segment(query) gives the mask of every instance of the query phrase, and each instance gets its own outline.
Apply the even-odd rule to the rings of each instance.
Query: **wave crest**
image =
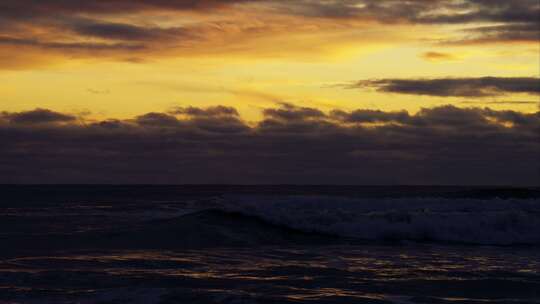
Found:
[[[508,200],[498,199],[485,200],[471,199],[418,198],[412,199],[351,199],[320,197],[237,197],[226,199],[220,203],[222,210],[258,217],[270,223],[309,232],[325,233],[343,237],[367,240],[399,240],[449,242],[489,245],[512,245],[521,244],[536,245],[540,244],[540,199],[512,199]]]

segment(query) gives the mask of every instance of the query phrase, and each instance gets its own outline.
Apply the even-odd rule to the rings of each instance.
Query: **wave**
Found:
[[[241,214],[258,218],[272,224],[311,233],[319,233],[361,240],[380,241],[408,241],[461,243],[485,245],[540,245],[540,199],[492,199],[488,200],[470,199],[420,198],[394,199],[351,199],[324,197],[259,197],[253,196],[225,198],[216,204],[222,210]]]
[[[199,203],[196,211],[186,209],[187,214],[179,215],[175,212],[171,218],[154,218],[129,225],[96,230],[68,233],[51,231],[47,233],[25,234],[6,234],[1,237],[6,251],[37,251],[50,252],[54,250],[82,249],[190,249],[228,247],[250,247],[265,246],[358,244],[368,242],[412,242],[453,243],[479,245],[540,245],[540,199],[493,199],[487,200],[471,199],[417,198],[387,199],[352,199],[317,196],[228,196]]]
[[[120,242],[128,242],[136,246],[143,245],[155,247],[193,248],[216,247],[226,247],[272,245],[315,244],[326,244],[336,242],[336,238],[314,232],[306,232],[295,228],[271,223],[259,217],[246,215],[234,212],[214,209],[209,209],[181,216],[176,218],[155,220],[147,223],[136,229],[121,233]]]
[[[147,221],[131,226],[103,231],[93,231],[69,233],[58,233],[15,235],[8,235],[1,238],[4,247],[3,255],[16,255],[22,252],[31,252],[35,254],[48,254],[52,252],[70,250],[105,250],[172,249],[191,249],[243,247],[298,245],[320,245],[335,244],[339,242],[338,238],[317,233],[310,233],[284,226],[272,224],[255,216],[251,216],[220,210],[209,209],[171,218],[164,218]]]

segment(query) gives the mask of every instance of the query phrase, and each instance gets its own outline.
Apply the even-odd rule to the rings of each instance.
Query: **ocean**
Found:
[[[540,303],[540,188],[361,186],[84,186],[7,186],[0,186],[0,303],[320,303]]]

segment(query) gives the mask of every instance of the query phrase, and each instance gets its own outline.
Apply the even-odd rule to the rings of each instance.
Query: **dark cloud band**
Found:
[[[495,96],[512,93],[540,94],[540,78],[526,77],[509,78],[497,77],[483,77],[481,78],[452,78],[430,79],[391,79],[369,80],[361,81],[345,86],[345,87],[354,89],[373,88],[379,91],[384,92],[404,94],[425,95],[443,97],[484,97]]]
[[[540,36],[540,3],[535,0],[416,0],[412,1],[392,0],[356,0],[334,1],[312,0],[301,0],[299,1],[288,1],[284,4],[279,1],[267,1],[275,3],[281,3],[281,8],[300,15],[330,18],[338,18],[372,20],[387,24],[396,23],[429,24],[469,24],[496,23],[501,25],[490,27],[481,26],[472,30],[475,35],[466,40],[470,42],[505,42],[509,41],[532,42],[537,42]]]
[[[10,124],[21,125],[27,125],[59,123],[73,122],[77,119],[75,116],[56,112],[45,109],[38,109],[31,111],[15,113],[4,112],[0,113],[0,119],[7,120]]]
[[[40,109],[34,111],[15,113],[1,113],[0,118],[0,183],[236,183],[243,184],[266,183],[319,184],[483,184],[536,185],[540,182],[538,169],[540,113],[528,114],[511,111],[499,111],[477,108],[459,108],[451,106],[424,109],[417,113],[364,110],[324,112],[318,109],[297,107],[288,104],[264,110],[264,119],[255,125],[248,124],[239,117],[234,109],[225,107],[179,109],[176,113],[150,113],[126,120],[83,121],[71,115]]]

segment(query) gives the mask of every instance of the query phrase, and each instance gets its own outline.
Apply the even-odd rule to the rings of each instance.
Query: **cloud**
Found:
[[[233,5],[258,3],[292,13],[309,16],[326,17],[377,17],[384,20],[394,18],[433,23],[454,23],[488,21],[505,22],[529,22],[537,19],[535,14],[540,7],[536,0],[414,0],[410,1],[394,0],[343,0],[339,1],[317,0],[300,0],[296,1],[272,0],[175,0],[147,0],[135,1],[113,0],[78,2],[62,0],[4,0],[0,6],[3,16],[17,18],[36,16],[53,13],[70,14],[84,13],[89,14],[121,14],[152,11],[191,10],[206,11]]]
[[[209,107],[204,109],[195,107],[178,107],[169,112],[173,114],[183,114],[188,116],[197,117],[204,116],[208,117],[221,116],[238,116],[239,114],[236,109],[232,107],[222,106],[215,106]]]
[[[465,104],[479,104],[498,105],[539,105],[540,107],[540,101],[518,101],[520,100],[514,101],[506,101],[502,100],[504,101],[487,101],[489,102],[483,101],[464,101],[460,103]]]
[[[520,93],[531,94],[540,94],[540,78],[526,77],[507,78],[501,77],[484,77],[480,78],[450,78],[428,79],[390,79],[368,80],[361,81],[345,86],[352,89],[373,88],[381,92],[418,95],[425,95],[443,97],[486,97],[497,96],[507,94],[516,94]]]
[[[460,108],[449,106],[423,109],[417,113],[365,110],[324,112],[315,108],[297,107],[289,103],[264,110],[264,118],[256,124],[248,124],[228,108],[190,108],[177,114],[149,113],[131,119],[78,122],[72,115],[43,110],[16,113],[4,112],[0,118],[0,170],[5,173],[0,176],[1,183],[219,183],[255,184],[260,183],[327,184],[481,184],[536,185],[540,182],[538,169],[540,112],[530,114],[511,111],[498,111],[486,108]],[[36,121],[56,123],[36,124]]]
[[[180,115],[184,122],[205,132],[218,133],[240,133],[249,129],[240,118],[238,112],[234,107],[221,106],[212,106],[207,108],[189,107],[178,107],[168,112],[173,115]]]
[[[403,123],[410,119],[409,113],[405,111],[395,112],[386,112],[379,110],[357,110],[349,112],[339,110],[335,110],[331,112],[332,117],[340,121],[348,123],[386,123],[390,122]]]
[[[4,37],[0,37],[0,45],[30,46],[47,49],[64,50],[64,51],[75,50],[104,51],[116,51],[114,50],[130,51],[141,50],[145,48],[144,44],[130,43],[120,43],[98,42],[47,42],[31,39],[23,39]]]
[[[145,0],[137,1],[115,0],[89,1],[47,0],[33,1],[35,0],[4,0],[0,6],[3,12],[2,14],[7,17],[18,18],[44,15],[52,13],[71,14],[87,13],[88,14],[119,14],[132,13],[156,10],[204,10],[213,9],[237,3],[248,2],[251,0],[199,0],[195,1],[191,0]]]
[[[349,19],[370,20],[381,23],[390,24],[401,23],[433,25],[448,24],[472,24],[491,23],[502,24],[497,30],[495,26],[490,30],[485,27],[472,28],[477,35],[476,40],[487,42],[518,41],[536,43],[540,34],[540,4],[535,0],[416,0],[412,1],[392,0],[353,0],[337,1],[315,0],[301,0],[293,2],[269,1],[282,9],[299,15],[339,19]]]
[[[346,42],[351,43],[353,33],[360,31],[362,35],[355,34],[354,42],[364,36],[364,41],[389,38],[370,35],[369,27],[398,26],[395,31],[404,30],[403,26],[420,24],[438,26],[442,24],[463,25],[456,30],[456,39],[447,39],[444,43],[467,45],[471,43],[537,43],[540,32],[540,22],[537,17],[540,13],[540,5],[534,0],[491,1],[475,0],[416,0],[412,1],[390,0],[346,0],[342,1],[310,0],[287,1],[281,0],[230,0],[226,1],[148,0],[135,1],[113,0],[98,1],[32,0],[7,0],[0,2],[0,54],[10,54],[13,48],[24,46],[27,59],[17,59],[18,66],[27,67],[34,56],[40,57],[39,63],[46,61],[43,56],[57,57],[62,56],[64,61],[78,56],[125,60],[126,52],[138,62],[158,56],[169,56],[204,55],[220,53],[234,53],[255,49],[260,51],[248,53],[268,56],[264,49],[272,49],[276,42],[271,39],[285,35],[303,34],[316,32],[325,33],[342,33],[348,30],[350,34]],[[291,38],[288,48],[301,50],[318,48],[323,51],[331,45],[345,42],[335,38],[322,46],[318,41],[308,46]],[[270,53],[274,56],[283,56],[283,49],[279,48]],[[14,68],[15,63],[6,61],[0,67]],[[268,39],[266,43],[259,42]]]
[[[427,52],[422,54],[422,58],[432,61],[440,61],[455,60],[456,58],[451,54],[439,52]]]
[[[454,23],[452,24],[465,23],[495,22],[498,23],[539,23],[537,16],[540,10],[540,6],[536,0],[467,0],[463,1],[443,0],[438,1],[432,1],[431,12],[421,12],[417,11],[413,14],[411,19],[423,23]],[[417,4],[424,4],[429,1],[411,1]]]
[[[184,28],[178,27],[167,28],[151,27],[145,27],[128,24],[118,23],[103,23],[86,21],[73,26],[73,30],[79,35],[99,38],[113,40],[138,41],[153,41],[168,39],[178,39],[185,35],[189,35]]]
[[[288,121],[307,120],[313,118],[317,119],[326,116],[323,112],[317,109],[304,107],[297,107],[291,104],[286,103],[282,103],[280,108],[276,109],[265,109],[263,112],[264,116],[270,119],[275,119]]]
[[[242,0],[215,1],[211,0],[195,1],[168,1],[132,1],[116,0],[94,1],[73,1],[53,0],[33,1],[29,0],[17,1],[7,0],[0,3],[0,60],[6,54],[11,54],[15,48],[25,48],[18,53],[15,61],[0,62],[0,68],[16,69],[43,63],[71,60],[75,58],[102,58],[126,61],[127,53],[138,62],[152,56],[178,55],[195,44],[206,41],[215,33],[224,31],[211,22],[206,22],[205,14],[213,14],[214,10],[221,10],[237,3],[247,2]],[[189,16],[190,22],[179,22],[169,25],[160,24],[159,20],[165,20],[164,14],[169,17],[173,14],[196,14],[200,17]],[[187,19],[176,15],[176,20]]]
[[[39,108],[31,111],[21,112],[0,112],[0,118],[7,121],[12,124],[30,125],[41,124],[61,123],[72,122],[76,121],[76,116],[52,111],[45,109],[41,109]]]
[[[142,126],[146,126],[167,127],[172,127],[180,125],[180,121],[175,117],[167,114],[161,113],[148,113],[143,115],[136,117],[135,121],[138,125]]]
[[[506,24],[502,25],[482,26],[464,30],[465,36],[462,38],[455,41],[448,41],[445,43],[458,44],[472,44],[495,43],[533,42],[531,43],[537,43],[540,39],[540,22],[532,22],[530,23]]]

